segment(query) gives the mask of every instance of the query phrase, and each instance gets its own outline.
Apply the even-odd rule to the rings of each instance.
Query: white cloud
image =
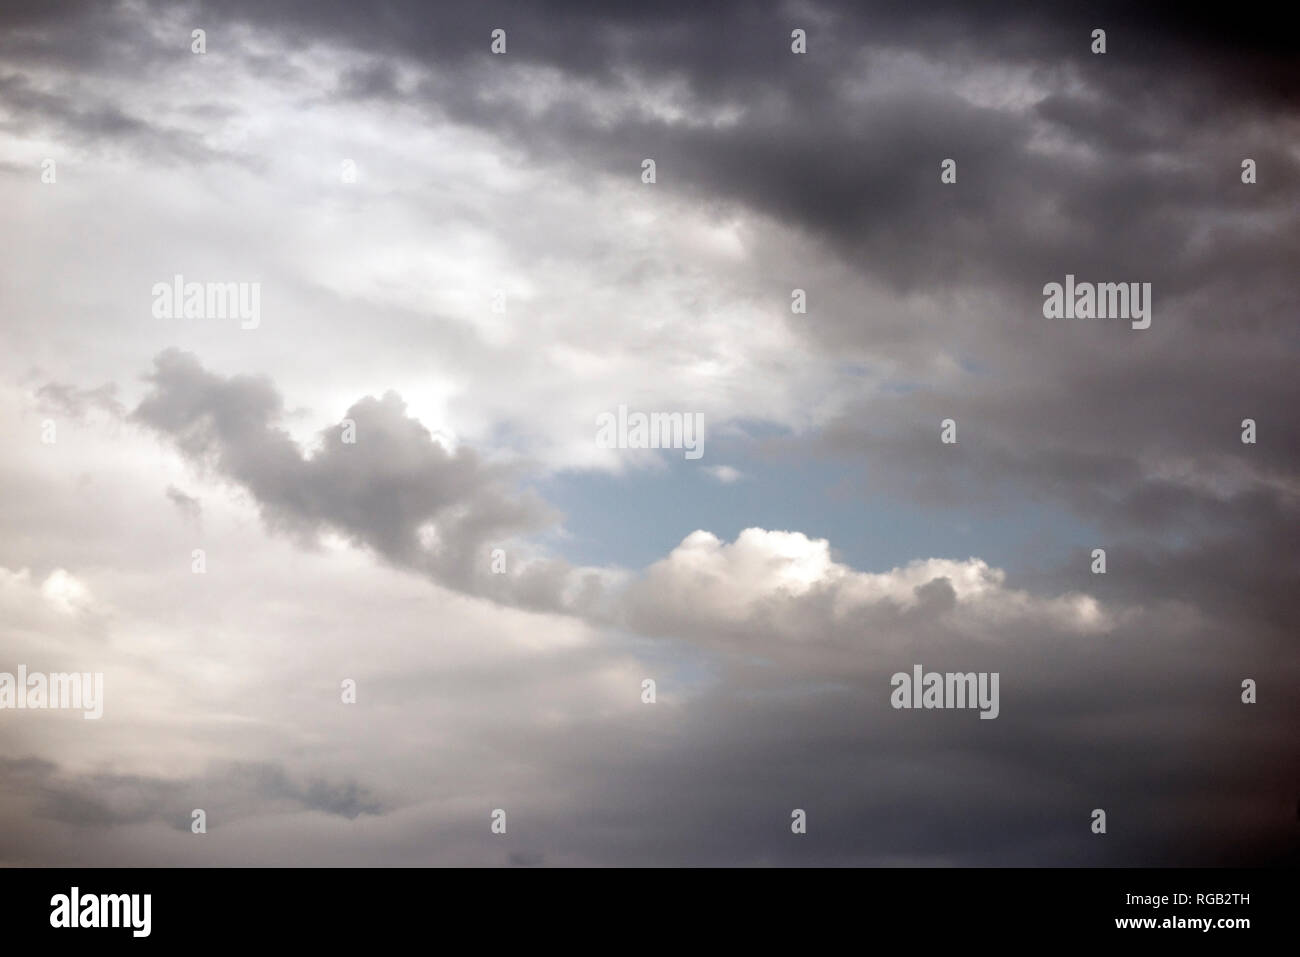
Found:
[[[699,530],[686,537],[667,557],[652,565],[634,591],[634,606],[671,609],[668,619],[689,629],[754,621],[781,622],[800,638],[817,640],[809,631],[823,622],[811,609],[815,602],[828,609],[835,619],[843,620],[880,610],[907,612],[943,595],[926,588],[951,589],[953,604],[949,624],[958,632],[993,636],[998,627],[1015,622],[1036,622],[1067,633],[1097,633],[1113,627],[1113,618],[1091,595],[1073,594],[1044,598],[1006,586],[1006,573],[980,559],[924,559],[881,573],[860,572],[833,559],[828,540],[809,538],[801,532],[744,529],[733,543],[725,543],[709,532]]]
[[[51,604],[64,614],[73,615],[91,606],[91,596],[89,590],[78,580],[63,569],[57,569],[50,574],[41,587],[42,593]]]
[[[734,467],[726,465],[706,466],[704,471],[717,481],[723,484],[731,484],[736,482],[745,477],[743,473]]]

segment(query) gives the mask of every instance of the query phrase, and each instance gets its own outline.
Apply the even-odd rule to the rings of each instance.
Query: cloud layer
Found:
[[[0,668],[104,672],[105,716],[0,711],[0,864],[1264,864],[1296,860],[1296,754],[1300,475],[1294,279],[1300,272],[1300,77],[1293,37],[1266,17],[1081,4],[656,3],[388,3],[382,16],[353,4],[217,2],[17,4],[0,11],[0,280],[0,427],[13,438],[0,469]],[[1001,674],[1001,715],[891,709],[890,675],[914,666]],[[1153,325],[1044,319],[1042,287],[1065,278],[1153,284]],[[704,416],[705,457],[600,447],[595,420],[618,406]],[[179,273],[195,281],[261,283],[262,321],[156,318],[149,290]],[[492,809],[509,811],[508,836],[490,834]],[[791,809],[808,810],[808,835],[790,834]],[[208,810],[209,834],[188,832],[193,808]],[[1088,830],[1095,807],[1109,811],[1107,835]],[[505,56],[490,53],[493,28],[509,35]],[[794,28],[807,30],[808,53],[790,52]],[[207,53],[191,54],[191,30],[206,30]]]

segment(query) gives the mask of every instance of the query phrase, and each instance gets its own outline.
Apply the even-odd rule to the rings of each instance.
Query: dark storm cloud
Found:
[[[579,847],[599,860],[631,859],[661,863],[793,864],[980,864],[985,866],[1252,863],[1293,861],[1300,846],[1290,808],[1298,771],[1289,755],[1286,725],[1295,712],[1279,708],[1268,718],[1268,733],[1240,710],[1230,685],[1222,686],[1222,710],[1206,705],[1206,686],[1180,683],[1155,654],[1134,658],[1133,682],[1122,682],[1096,647],[1067,653],[1041,646],[981,657],[981,667],[1002,668],[1004,713],[995,722],[981,722],[970,713],[893,711],[887,706],[888,668],[881,667],[858,687],[824,685],[793,694],[785,671],[714,688],[651,747],[640,727],[602,728],[551,757],[596,810],[578,826],[555,817],[546,822],[555,849]],[[918,658],[960,668],[956,648],[933,639]],[[1087,829],[1093,807],[1107,810],[1109,834],[1099,838]],[[788,828],[793,807],[809,812],[808,835],[795,838]],[[1037,656],[1051,661],[1031,676],[1024,667]],[[593,769],[592,753],[609,756]]]
[[[537,159],[571,158],[577,166],[631,176],[644,155],[661,163],[661,188],[753,207],[822,235],[874,277],[901,289],[950,284],[964,278],[1001,279],[1011,263],[1037,283],[1063,269],[1137,270],[1169,292],[1225,260],[1218,246],[1190,262],[1183,241],[1205,215],[1240,206],[1240,189],[1227,200],[1241,155],[1251,155],[1270,170],[1247,201],[1274,208],[1297,193],[1298,163],[1275,138],[1252,135],[1252,123],[1295,112],[1299,86],[1293,40],[1250,17],[1134,10],[1130,4],[1003,5],[990,9],[943,3],[908,5],[814,4],[807,13],[775,3],[614,5],[504,3],[389,6],[381,17],[350,4],[200,4],[195,19],[252,25],[291,45],[322,38],[376,56],[397,55],[432,71],[421,93],[430,108],[509,138]],[[682,126],[632,110],[612,120],[579,95],[565,95],[540,110],[500,95],[536,81],[510,72],[515,64],[544,66],[630,99],[642,92],[641,83],[680,78],[699,110],[732,103],[745,107],[739,122],[722,128]],[[883,54],[917,53],[952,66],[929,87],[888,90],[858,100],[844,92],[862,50]],[[1029,109],[978,109],[957,95],[950,81],[987,65],[1028,68],[1047,96]],[[380,62],[350,71],[341,87],[345,95],[398,98],[390,65]],[[1030,133],[1040,126],[1097,152],[1090,161],[1027,151]],[[958,157],[961,188],[937,189],[939,159]],[[507,28],[512,46],[504,59],[488,55],[488,37],[495,27]],[[791,56],[788,31],[797,24],[811,31],[809,55]],[[1109,29],[1111,51],[1101,58],[1089,53],[1089,33],[1097,25]],[[1050,210],[1064,229],[1045,229],[1032,210]],[[1157,151],[1181,156],[1181,169],[1152,161]],[[1272,263],[1247,251],[1234,265]]]
[[[552,517],[542,502],[531,494],[512,494],[504,483],[507,476],[464,448],[448,453],[419,422],[407,415],[405,405],[395,393],[360,399],[344,415],[355,424],[355,443],[345,442],[346,422],[322,431],[320,448],[307,457],[276,422],[283,410],[281,397],[269,379],[244,376],[225,378],[205,370],[194,356],[170,349],[156,357],[149,379],[153,388],[131,415],[176,444],[191,461],[243,486],[253,494],[268,524],[309,539],[325,529],[334,529],[398,565],[418,569],[442,581],[464,586],[487,564],[489,547],[499,539],[544,527]],[[434,541],[421,541],[422,529],[434,529]]]
[[[751,207],[824,237],[867,275],[898,290],[934,289],[976,279],[1014,297],[1065,271],[1140,274],[1168,295],[1217,273],[1258,286],[1243,270],[1286,276],[1271,243],[1282,240],[1295,256],[1295,230],[1254,231],[1192,250],[1187,241],[1201,229],[1240,231],[1223,220],[1247,203],[1273,210],[1296,198],[1300,166],[1275,137],[1259,136],[1259,122],[1294,112],[1297,73],[1285,39],[1242,16],[1217,22],[1182,10],[1177,17],[1133,11],[1123,4],[971,9],[954,3],[911,6],[814,5],[807,14],[776,4],[474,4],[386,6],[382,16],[351,4],[233,3],[198,4],[190,16],[219,35],[223,26],[249,26],[292,48],[323,39],[378,58],[345,70],[338,91],[344,97],[399,99],[390,55],[430,71],[417,95],[431,110],[495,131],[538,161],[566,161],[588,176],[592,166],[616,176],[633,176],[642,156],[653,155],[661,165],[661,189]],[[592,82],[632,104],[648,82],[683,80],[696,112],[730,104],[744,107],[738,122],[719,127],[672,123],[630,106],[613,119],[572,90],[540,109],[516,98],[538,80],[512,71],[515,65],[545,65],[567,78]],[[1025,67],[1046,96],[1033,107],[978,108],[956,93],[952,81],[986,66]],[[860,51],[883,54],[914,53],[950,65],[942,76],[856,96],[845,92]],[[1041,130],[1094,151],[1093,156],[1045,155],[1027,147]],[[1242,155],[1252,155],[1268,171],[1248,197],[1232,189]],[[1088,31],[1099,24],[1110,29],[1112,52],[1098,58],[1088,52]],[[789,54],[789,28],[802,23],[813,35],[808,56]],[[507,28],[513,43],[506,58],[487,53],[489,31]],[[135,119],[83,116],[88,132],[104,126],[127,134]],[[958,158],[960,187],[938,187],[938,162]],[[837,331],[814,328],[811,333],[833,347]],[[1178,166],[1155,161],[1159,154],[1178,156]]]
[[[281,35],[285,42],[298,44],[325,38],[344,46],[456,66],[486,55],[489,31],[501,26],[517,37],[510,55],[605,80],[628,64],[687,75],[698,88],[742,88],[754,79],[806,69],[787,57],[790,28],[804,26],[821,49],[848,50],[872,43],[1030,63],[1088,60],[1087,35],[1096,26],[1110,30],[1116,55],[1151,73],[1200,71],[1221,77],[1228,91],[1285,99],[1295,96],[1294,39],[1262,15],[1228,14],[1183,5],[1067,2],[1047,6],[1026,1],[977,6],[952,0],[911,4],[833,2],[804,5],[775,2],[719,2],[691,0],[613,4],[568,0],[540,4],[519,0],[431,5],[414,1],[385,4],[379,12],[340,0],[259,3],[254,0],[213,0],[192,5],[194,23],[247,23]],[[43,15],[38,7],[24,5],[23,21],[31,24],[66,16],[67,6]]]

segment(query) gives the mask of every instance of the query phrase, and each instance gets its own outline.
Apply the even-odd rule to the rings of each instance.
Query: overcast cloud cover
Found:
[[[104,672],[104,718],[67,711],[0,711],[0,864],[327,865],[1185,865],[1294,863],[1300,853],[1300,534],[1300,313],[1300,62],[1293,37],[1263,13],[1117,4],[620,3],[133,3],[0,2],[0,435],[0,670]],[[891,674],[925,669],[1000,673],[1000,715],[890,707]],[[1152,283],[1152,324],[1043,318],[1043,285],[1078,280]],[[596,418],[618,408],[703,413],[703,454],[598,447]],[[261,283],[260,320],[156,317],[153,285],[185,281]],[[490,833],[492,809],[508,811],[508,834]],[[207,811],[208,834],[190,833],[191,809]],[[790,833],[793,808],[807,810],[807,835]],[[507,54],[490,53],[492,29],[507,30]],[[1107,834],[1090,832],[1092,809],[1107,810]],[[1092,29],[1107,30],[1107,53],[1090,53]],[[791,53],[792,29],[807,30],[807,54]],[[1107,574],[1090,572],[1095,547],[1107,549]],[[944,418],[957,421],[957,444],[939,441]],[[957,160],[957,183],[939,181],[943,159]]]

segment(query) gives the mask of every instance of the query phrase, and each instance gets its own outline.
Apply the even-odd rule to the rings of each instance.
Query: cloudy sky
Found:
[[[1126,4],[891,5],[856,3],[130,3],[0,4],[0,430],[0,671],[103,672],[105,713],[0,710],[0,865],[1266,865],[1299,855],[1300,379],[1300,71],[1293,40],[1262,13],[1141,15]],[[890,676],[913,668],[1000,674],[1000,714],[892,708]],[[1043,318],[1044,285],[1081,281],[1151,283],[1151,322]],[[703,454],[601,446],[596,421],[619,408],[703,416]],[[259,283],[258,317],[159,315],[155,283]]]

